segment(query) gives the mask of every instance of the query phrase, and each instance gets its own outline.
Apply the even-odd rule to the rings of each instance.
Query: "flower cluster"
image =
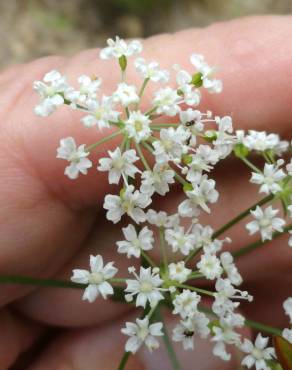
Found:
[[[239,288],[243,279],[235,264],[234,256],[224,248],[231,242],[230,238],[219,238],[222,234],[238,221],[249,215],[254,218],[245,225],[250,235],[260,234],[260,243],[273,239],[276,235],[292,230],[288,220],[292,218],[292,161],[286,162],[279,157],[291,150],[291,143],[281,140],[277,134],[269,134],[265,132],[234,130],[231,116],[217,117],[209,111],[203,112],[198,109],[203,89],[210,93],[220,93],[223,87],[222,82],[214,77],[215,68],[209,66],[202,55],[194,54],[190,57],[190,72],[182,69],[176,64],[171,71],[164,70],[157,61],[147,61],[139,55],[133,62],[136,72],[141,78],[140,87],[133,85],[126,77],[128,59],[142,52],[142,44],[138,41],[126,42],[118,37],[114,40],[108,40],[108,46],[100,51],[101,60],[116,59],[122,78],[109,96],[101,92],[102,80],[83,75],[78,79],[79,87],[72,87],[60,72],[52,71],[46,74],[43,81],[34,82],[34,89],[39,93],[41,100],[34,112],[41,116],[50,116],[61,104],[82,112],[81,124],[88,128],[108,131],[108,135],[96,143],[78,145],[73,137],[62,138],[56,156],[68,162],[64,174],[71,179],[76,179],[80,173],[84,175],[93,167],[94,151],[98,145],[119,137],[119,145],[109,150],[106,156],[97,160],[96,170],[107,173],[109,183],[117,186],[119,191],[105,196],[103,205],[108,220],[115,224],[126,218],[128,225],[122,228],[123,240],[116,241],[117,252],[129,259],[139,259],[142,265],[137,272],[132,264],[128,269],[131,276],[114,278],[118,271],[112,261],[104,265],[102,255],[90,256],[90,270],[74,269],[72,282],[85,284],[83,299],[93,302],[99,295],[104,299],[114,294],[116,287],[122,287],[125,301],[143,309],[143,315],[134,322],[127,322],[121,333],[129,337],[124,351],[134,353],[144,344],[151,352],[160,345],[157,337],[164,336],[163,324],[156,319],[156,312],[162,304],[170,307],[177,320],[172,336],[173,342],[180,342],[185,350],[193,349],[196,337],[207,338],[214,344],[213,354],[226,361],[231,358],[229,347],[233,345],[246,354],[241,364],[249,368],[255,365],[257,369],[270,369],[270,363],[277,360],[273,347],[267,347],[269,341],[259,333],[254,344],[242,335],[240,329],[247,323],[239,311],[240,301],[251,302],[253,298],[248,292]],[[232,154],[247,165],[251,171],[250,182],[259,186],[259,193],[264,193],[266,197],[217,231],[210,226],[200,222],[200,215],[212,213],[212,205],[218,202],[220,195],[211,172],[217,164]],[[184,198],[174,205],[171,214],[152,207],[154,197],[167,196],[175,183],[181,188]],[[149,99],[145,99],[144,92],[150,83],[161,84]],[[288,298],[284,304],[285,311],[292,321],[292,298]],[[265,160],[263,166],[259,167],[251,161],[251,154],[256,154]],[[154,260],[151,251],[159,246],[161,261]],[[282,336],[292,343],[292,329],[285,329]],[[202,303],[202,296],[208,296],[212,302],[207,309]],[[204,290],[197,280],[209,282]],[[272,200],[276,205],[264,206]],[[275,206],[282,204],[283,212]],[[292,236],[288,243],[292,247]]]

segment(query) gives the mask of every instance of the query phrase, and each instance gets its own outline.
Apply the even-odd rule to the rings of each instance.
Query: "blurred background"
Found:
[[[104,45],[106,38],[118,35],[122,37],[143,37],[163,32],[170,32],[181,29],[196,26],[204,26],[213,22],[253,14],[285,14],[292,13],[292,0],[0,0],[0,38],[1,42],[0,57],[0,69],[11,64],[28,61],[37,57],[54,54],[70,55],[82,49]]]

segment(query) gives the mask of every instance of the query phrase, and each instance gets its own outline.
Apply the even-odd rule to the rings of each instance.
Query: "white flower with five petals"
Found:
[[[133,40],[128,43],[124,40],[119,38],[117,35],[114,41],[114,39],[108,39],[107,42],[108,46],[100,50],[100,58],[105,60],[113,58],[119,59],[120,57],[124,56],[128,57],[141,52],[142,50],[142,44],[137,40]]]
[[[248,229],[250,235],[252,235],[259,231],[261,233],[261,237],[263,241],[272,239],[273,233],[275,231],[282,232],[286,221],[281,218],[275,216],[279,213],[279,209],[273,209],[272,206],[268,206],[267,208],[263,209],[258,205],[255,210],[251,210],[250,212],[255,219],[255,220],[250,222],[246,225],[247,231]]]
[[[109,171],[109,184],[118,184],[120,180],[121,176],[122,176],[127,184],[126,177],[128,176],[134,178],[136,173],[141,171],[133,164],[140,158],[136,156],[136,152],[133,148],[122,153],[118,146],[114,151],[108,151],[109,157],[107,158],[102,158],[98,160],[100,165],[96,168],[100,171]]]
[[[106,195],[104,201],[104,207],[107,211],[106,215],[107,219],[115,223],[120,222],[122,215],[127,214],[137,223],[143,222],[146,218],[145,213],[143,210],[145,208],[151,203],[151,198],[146,194],[141,193],[135,189],[133,185],[129,185],[121,190],[119,196],[110,194]]]
[[[203,87],[207,89],[211,93],[220,93],[222,90],[223,86],[221,81],[217,79],[213,79],[212,76],[215,70],[215,68],[214,67],[210,67],[205,61],[203,56],[199,54],[192,54],[190,58],[191,63],[193,64],[197,71],[201,73],[201,76]]]
[[[100,130],[104,128],[110,128],[110,122],[117,122],[120,112],[114,110],[114,103],[112,98],[107,96],[103,96],[101,101],[94,100],[90,100],[86,102],[86,107],[89,113],[81,119],[81,121],[85,127],[92,127],[97,126]]]
[[[254,344],[249,340],[245,338],[244,341],[240,347],[243,352],[247,353],[247,357],[246,355],[240,363],[248,368],[255,366],[256,370],[269,370],[270,368],[266,361],[275,358],[275,351],[273,347],[267,347],[269,339],[268,337],[262,337],[261,332],[257,336]]]
[[[139,232],[137,232],[135,226],[130,223],[126,228],[122,228],[123,233],[126,240],[120,241],[117,242],[118,248],[118,253],[126,253],[128,258],[132,256],[139,258],[141,255],[141,251],[148,251],[152,249],[154,240],[153,235],[153,231],[149,230],[147,226],[143,227]]]
[[[41,98],[41,103],[36,106],[34,111],[37,115],[42,116],[47,116],[54,112],[58,107],[64,104],[64,95],[69,88],[65,76],[62,76],[57,70],[53,70],[44,75],[43,81],[35,81],[33,85],[34,90],[37,91]]]
[[[85,144],[81,144],[78,148],[73,137],[68,137],[60,140],[60,146],[57,150],[57,158],[66,160],[70,162],[70,165],[65,168],[65,174],[71,179],[76,179],[80,173],[87,175],[88,169],[92,167],[92,163],[87,157],[90,152],[86,151]]]
[[[91,255],[90,258],[90,271],[83,269],[73,269],[73,275],[70,280],[76,283],[88,284],[84,292],[82,300],[87,300],[92,303],[100,294],[105,300],[108,295],[112,295],[114,292],[112,287],[108,280],[114,277],[118,270],[117,268],[113,266],[113,262],[110,262],[104,265],[102,256],[100,255],[95,256]]]
[[[136,306],[138,307],[140,306],[145,308],[148,301],[151,307],[155,307],[159,301],[164,298],[161,292],[164,289],[160,288],[163,282],[158,273],[150,268],[152,267],[146,268],[140,267],[139,277],[132,268],[131,270],[137,279],[126,279],[127,286],[125,290],[126,294],[125,299],[130,302],[132,301],[134,296],[136,296]]]
[[[126,344],[125,349],[126,352],[136,353],[142,345],[144,343],[151,353],[153,349],[157,349],[159,346],[159,342],[155,337],[163,336],[162,329],[163,325],[160,321],[149,325],[149,320],[147,316],[143,319],[136,319],[136,324],[131,322],[126,322],[126,327],[121,329],[122,333],[126,335],[130,336]]]
[[[151,121],[147,116],[143,114],[139,111],[131,111],[129,117],[125,122],[125,130],[128,134],[129,138],[134,138],[134,140],[138,143],[144,140],[148,139],[152,132],[150,126]]]

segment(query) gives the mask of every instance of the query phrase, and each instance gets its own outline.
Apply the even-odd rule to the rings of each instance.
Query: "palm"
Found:
[[[107,190],[106,176],[93,171],[90,175],[71,182],[63,176],[63,162],[55,160],[55,151],[61,137],[72,135],[79,138],[80,142],[90,143],[97,140],[95,131],[82,129],[76,114],[63,109],[46,120],[35,117],[32,112],[37,98],[31,88],[31,83],[52,68],[61,69],[71,80],[83,72],[96,74],[102,77],[109,90],[118,78],[118,74],[108,73],[97,59],[97,51],[86,51],[69,61],[62,58],[49,58],[11,69],[0,75],[1,95],[1,142],[0,157],[2,172],[0,187],[1,219],[0,235],[2,243],[0,266],[1,274],[14,274],[44,277],[55,276],[68,279],[73,268],[87,264],[88,254],[98,252],[111,261],[116,241],[120,239],[119,229],[105,220],[102,208],[103,198]],[[220,67],[220,75],[225,85],[225,91],[222,96],[209,99],[207,107],[219,114],[232,114],[236,127],[274,130],[289,138],[289,97],[292,93],[289,72],[292,48],[286,41],[292,33],[291,18],[276,18],[249,19],[213,26],[205,30],[186,31],[173,37],[162,36],[148,40],[145,53],[147,58],[158,60],[167,68],[180,56],[182,65],[194,48]],[[0,361],[0,369],[7,369],[23,349],[32,345],[49,325],[55,325],[75,329],[57,336],[31,368],[37,370],[73,368],[96,369],[101,364],[104,369],[114,369],[122,354],[123,340],[118,334],[127,309],[122,305],[100,300],[91,305],[80,301],[80,291],[68,290],[41,289],[36,291],[30,288],[3,286],[0,298],[3,307],[0,323],[3,341],[1,347],[6,354]],[[249,290],[258,298],[247,310],[249,316],[274,325],[282,324],[281,303],[288,295],[292,277],[290,271],[287,242],[284,238],[280,238],[271,246],[263,247],[262,251],[242,258],[239,265]],[[221,199],[210,222],[216,228],[258,199],[257,188],[251,185],[242,189],[241,185],[250,177],[244,168],[239,170],[237,163],[228,162],[217,174]],[[232,248],[239,248],[251,242],[242,224],[227,234],[234,240],[241,240],[236,244],[232,244]],[[195,355],[198,360],[203,352],[201,347],[210,345],[200,343],[188,358],[191,364]],[[114,259],[122,272],[128,262],[116,254]],[[141,355],[128,366],[136,369],[143,368]],[[171,46],[167,57],[161,44],[169,42]],[[214,368],[214,363],[209,363],[201,361],[205,368]],[[234,364],[220,364],[222,369],[234,368]],[[271,35],[263,30],[271,28],[277,30]],[[96,151],[96,161],[103,153]],[[90,330],[81,328],[90,325]],[[275,59],[274,50],[278,52]]]

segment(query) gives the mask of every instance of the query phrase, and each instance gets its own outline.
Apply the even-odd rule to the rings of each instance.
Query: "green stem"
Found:
[[[215,239],[222,234],[227,230],[233,226],[241,220],[250,214],[250,211],[254,209],[258,206],[264,205],[265,204],[272,200],[274,198],[274,194],[270,194],[244,211],[240,213],[240,214],[224,225],[219,229],[213,233],[212,238]]]
[[[190,261],[201,252],[201,248],[199,248],[195,250],[190,253],[184,260],[185,263],[188,263]]]
[[[156,312],[158,308],[158,304],[154,305],[156,306],[151,307],[150,311],[148,312],[146,316],[148,316],[149,321],[151,321],[153,315],[154,318],[154,315]]]
[[[283,331],[277,328],[266,325],[255,321],[246,319],[245,321],[245,325],[253,329],[270,334],[275,335],[281,336]]]
[[[120,146],[121,153],[122,152],[123,152],[126,146],[126,144],[128,139],[129,138],[125,135]]]
[[[124,352],[124,354],[121,360],[117,370],[124,370],[127,363],[131,354],[131,352]]]
[[[139,92],[139,98],[140,98],[142,97],[146,87],[150,79],[151,78],[145,78]]]
[[[203,278],[204,276],[202,273],[198,272],[195,272],[191,273],[188,277],[188,279],[192,279]]]
[[[135,145],[138,153],[143,164],[146,170],[151,171],[151,169],[143,153],[139,144],[135,140]]]
[[[260,239],[244,247],[243,247],[236,251],[231,254],[235,257],[235,258],[240,257],[272,241],[276,238],[282,235],[290,230],[292,230],[292,224],[284,228],[283,232],[277,232],[273,233],[273,235],[272,240],[269,240],[263,241]]]
[[[204,289],[199,288],[191,286],[184,284],[172,284],[175,286],[179,288],[192,290],[193,291],[210,296],[212,296],[213,298],[214,293],[206,290]]]
[[[154,262],[145,251],[141,250],[141,254],[146,261],[147,261],[149,265],[153,267],[157,267],[155,263]]]
[[[181,370],[181,367],[174,349],[171,341],[168,334],[165,323],[162,316],[159,307],[155,313],[155,315],[158,321],[162,322],[163,326],[163,340],[167,351],[169,356],[170,361],[174,370]]]
[[[178,123],[160,123],[156,124],[152,124],[150,125],[151,129],[154,129],[155,127],[160,128],[177,127],[180,124]]]
[[[98,146],[109,141],[114,138],[122,134],[123,131],[121,130],[117,131],[116,131],[109,135],[103,138],[95,143],[90,145],[85,148],[85,150],[89,152],[94,149]]]
[[[79,289],[83,289],[87,287],[87,284],[73,283],[75,282],[52,279],[46,279],[23,276],[9,275],[8,275],[6,276],[0,276],[0,284],[11,284],[28,285],[44,287],[67,288]]]
[[[243,157],[240,156],[239,158],[250,168],[257,173],[261,173],[260,169],[259,169],[251,162],[245,157],[241,156]]]
[[[148,143],[144,142],[142,142],[142,146],[152,154],[153,154],[154,151],[152,147]]]
[[[166,250],[165,242],[164,229],[163,227],[160,227],[159,230],[160,246],[161,254],[163,258],[163,262],[165,270],[166,272],[167,270],[168,264]]]
[[[148,110],[145,114],[145,115],[149,116],[154,112],[156,111],[157,107],[152,107],[152,108]]]
[[[173,169],[172,167],[172,169],[175,173],[175,179],[183,185],[185,185],[189,183],[180,175],[175,171]]]
[[[125,283],[127,279],[125,278],[112,278],[108,280],[110,283]]]

